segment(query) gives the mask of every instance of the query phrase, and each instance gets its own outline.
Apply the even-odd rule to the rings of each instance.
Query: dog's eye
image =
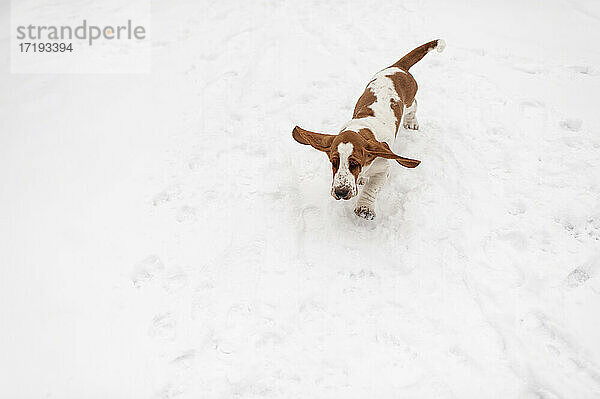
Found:
[[[359,164],[358,163],[354,161],[350,161],[349,165],[350,169],[355,169],[359,167]]]
[[[339,160],[337,159],[333,159],[331,162],[333,167],[337,169],[339,165]]]

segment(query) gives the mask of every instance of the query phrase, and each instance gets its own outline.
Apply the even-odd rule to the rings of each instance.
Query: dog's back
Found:
[[[353,130],[357,131],[364,128],[370,129],[378,140],[390,143],[394,141],[401,122],[405,106],[409,111],[416,108],[415,97],[418,86],[416,81],[409,71],[410,67],[420,60],[430,51],[434,49],[441,51],[445,48],[444,40],[434,40],[414,49],[391,66],[377,73],[369,83],[357,102],[354,111],[352,120],[344,126],[342,130]]]

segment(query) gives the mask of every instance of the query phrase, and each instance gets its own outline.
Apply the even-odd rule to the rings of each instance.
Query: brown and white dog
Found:
[[[315,133],[296,126],[292,133],[293,138],[301,144],[309,145],[327,154],[332,165],[333,175],[331,194],[336,200],[342,199],[347,200],[358,194],[358,185],[366,184],[359,196],[354,212],[359,216],[370,220],[375,218],[375,202],[377,194],[388,177],[390,166],[388,160],[393,159],[406,168],[413,168],[419,165],[420,161],[402,157],[393,153],[389,147],[395,140],[398,129],[405,111],[403,126],[408,129],[417,130],[419,126],[415,115],[417,107],[415,96],[418,84],[408,70],[431,50],[443,51],[446,43],[442,40],[434,40],[413,50],[391,66],[377,73],[368,85],[356,104],[352,119],[344,125],[337,135]]]

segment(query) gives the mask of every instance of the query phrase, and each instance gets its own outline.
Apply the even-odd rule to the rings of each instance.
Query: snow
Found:
[[[596,1],[496,2],[452,1],[212,2],[186,0],[152,3],[152,72],[148,74],[10,75],[9,56],[0,59],[0,181],[0,397],[13,398],[578,398],[600,397],[600,122],[598,106],[600,50],[590,45],[599,33],[600,8]],[[443,54],[429,54],[411,69],[419,84],[419,132],[401,130],[393,151],[423,161],[415,170],[393,166],[390,180],[380,193],[375,221],[360,220],[353,213],[354,201],[334,201],[329,194],[332,174],[325,155],[295,142],[290,135],[295,124],[319,132],[336,132],[352,113],[353,105],[372,76],[418,45],[440,37],[449,43]],[[3,26],[9,26],[9,5],[0,5]],[[0,35],[3,50],[9,46],[9,32]]]

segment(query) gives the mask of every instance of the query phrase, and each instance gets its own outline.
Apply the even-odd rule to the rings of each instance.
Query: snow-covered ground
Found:
[[[152,74],[123,75],[10,75],[8,56],[0,61],[0,398],[512,398],[600,398],[600,60],[600,3],[594,0],[502,1],[180,1],[152,4]],[[400,130],[394,150],[423,162],[416,170],[396,166],[380,196],[376,221],[356,219],[351,202],[335,202],[329,194],[330,168],[325,155],[292,141],[291,130],[297,124],[312,131],[335,132],[351,116],[354,103],[372,75],[423,42],[446,38],[446,52],[429,54],[411,70],[419,83],[419,132]],[[9,6],[0,4],[2,26],[9,26]],[[1,40],[4,55],[10,38],[4,29]]]

